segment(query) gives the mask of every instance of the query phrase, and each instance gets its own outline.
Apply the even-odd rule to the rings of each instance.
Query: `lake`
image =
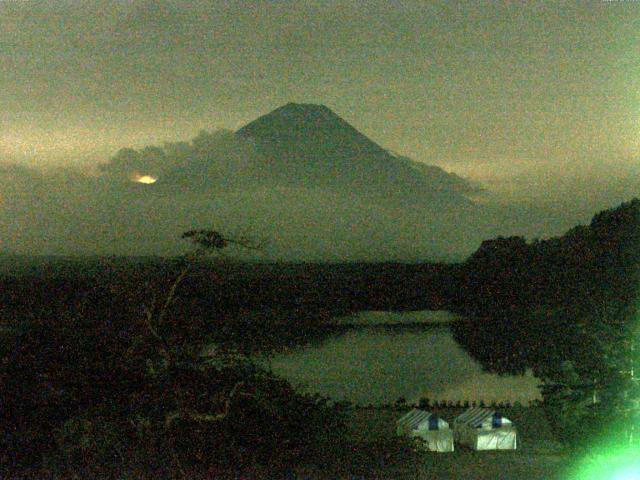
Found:
[[[301,347],[269,357],[261,362],[302,390],[311,393],[318,393],[336,400],[346,400],[365,405],[370,403],[377,405],[394,402],[402,396],[409,402],[416,402],[421,398],[452,401],[518,401],[524,404],[541,398],[537,386],[541,382],[529,373],[523,376],[487,374],[453,339],[448,324],[456,318],[454,314],[442,311],[402,312],[362,312],[354,316],[335,319],[336,323],[353,327],[317,345]]]

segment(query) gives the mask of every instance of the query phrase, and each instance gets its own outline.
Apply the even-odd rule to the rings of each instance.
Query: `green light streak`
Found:
[[[640,480],[640,445],[618,450],[613,449],[608,452],[604,449],[601,451],[605,453],[591,454],[580,463],[574,474],[567,478],[574,480]]]

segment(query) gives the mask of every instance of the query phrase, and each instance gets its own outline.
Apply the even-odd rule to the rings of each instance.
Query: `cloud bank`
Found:
[[[171,255],[183,252],[188,246],[179,240],[181,232],[196,228],[213,228],[229,233],[240,232],[269,240],[268,246],[256,257],[263,260],[350,261],[457,259],[471,253],[482,240],[500,234],[522,234],[531,238],[560,233],[579,221],[586,222],[596,210],[564,208],[561,201],[552,208],[544,204],[512,205],[513,197],[494,190],[483,191],[485,203],[479,208],[466,211],[441,209],[428,205],[414,207],[377,200],[346,190],[281,185],[269,177],[265,161],[250,142],[228,131],[220,130],[210,133],[202,132],[189,142],[176,142],[137,149],[123,148],[95,170],[64,168],[38,169],[4,163],[0,167],[0,228],[2,232],[2,251],[28,254],[105,255]],[[637,185],[630,179],[621,195],[629,195]],[[151,184],[136,182],[143,175],[158,180]]]

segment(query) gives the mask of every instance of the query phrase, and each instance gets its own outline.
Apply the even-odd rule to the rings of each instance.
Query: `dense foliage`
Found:
[[[237,352],[211,342],[210,325],[202,317],[184,318],[171,309],[178,287],[188,270],[182,269],[179,278],[169,283],[164,295],[150,298],[145,304],[127,303],[124,298],[138,298],[136,293],[113,284],[108,289],[94,288],[77,305],[52,300],[49,306],[4,326],[0,365],[0,400],[2,420],[0,424],[0,470],[10,476],[30,477],[125,478],[173,477],[194,478],[261,471],[262,476],[277,476],[289,467],[313,457],[314,453],[339,439],[343,421],[339,410],[320,397],[299,395],[287,382],[262,369]]]
[[[501,238],[487,241],[460,267],[451,288],[452,307],[472,318],[457,325],[454,331],[456,337],[485,367],[498,372],[519,372],[531,367],[545,383],[543,393],[553,421],[557,422],[566,440],[573,444],[586,440],[616,419],[630,426],[638,421],[640,389],[633,372],[639,366],[638,351],[640,318],[638,314],[640,278],[640,200],[636,199],[617,208],[596,214],[589,226],[578,226],[561,237],[528,243],[521,237]]]

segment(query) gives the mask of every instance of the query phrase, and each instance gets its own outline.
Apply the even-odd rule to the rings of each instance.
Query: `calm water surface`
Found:
[[[304,347],[270,357],[264,361],[277,374],[283,376],[299,388],[308,392],[319,393],[337,400],[348,400],[362,404],[380,404],[394,402],[400,397],[405,397],[407,401],[416,402],[424,396],[434,400],[519,401],[525,404],[540,397],[537,387],[539,380],[529,374],[524,376],[501,376],[484,373],[481,368],[454,340],[446,323],[456,317],[448,312],[423,311],[404,313],[378,312],[363,312],[356,316],[336,319],[341,324],[353,324],[357,327],[315,346]]]

